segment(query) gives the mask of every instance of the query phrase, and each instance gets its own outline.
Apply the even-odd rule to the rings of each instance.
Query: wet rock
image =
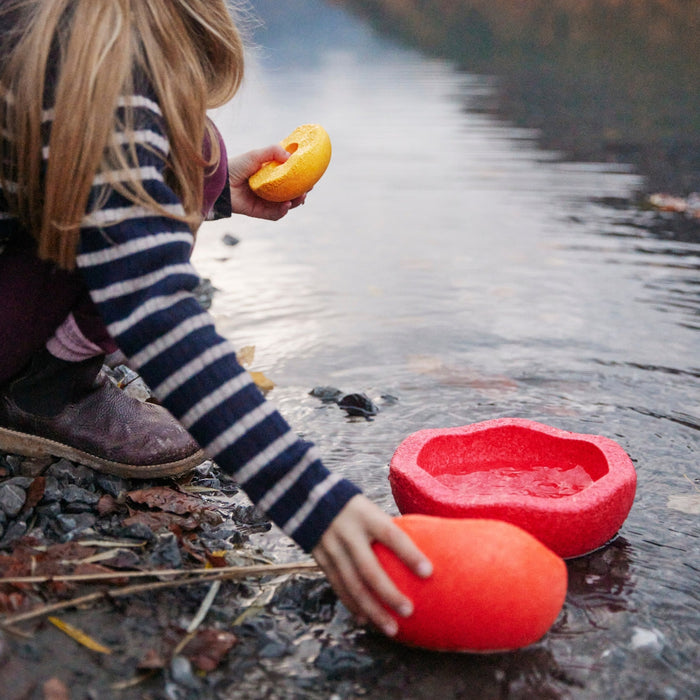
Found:
[[[359,416],[369,418],[378,414],[379,409],[365,393],[352,393],[344,396],[338,400],[338,406],[347,412],[351,416]]]
[[[212,304],[214,293],[217,291],[210,279],[206,278],[201,279],[199,284],[192,292],[195,297],[203,309],[208,310]]]
[[[372,668],[374,664],[372,657],[350,650],[335,646],[330,646],[322,649],[315,661],[314,665],[325,673],[329,679],[335,680],[350,677],[354,677]]]
[[[0,485],[0,509],[10,518],[16,517],[22,509],[26,501],[26,491],[20,486],[14,483],[8,481]]]
[[[340,389],[330,386],[317,386],[309,392],[311,396],[319,399],[323,402],[329,403],[332,402],[336,402],[342,397],[343,393]]]

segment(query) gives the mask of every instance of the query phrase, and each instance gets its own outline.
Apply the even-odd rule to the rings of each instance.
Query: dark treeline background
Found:
[[[520,126],[539,129],[543,147],[558,150],[573,159],[632,163],[647,179],[647,189],[685,194],[700,190],[700,3],[695,0],[328,0],[369,20],[378,30],[433,55],[449,58],[465,71],[495,76],[498,89],[487,109],[493,109]]]

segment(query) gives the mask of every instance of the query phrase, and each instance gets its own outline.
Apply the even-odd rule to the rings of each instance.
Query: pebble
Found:
[[[0,485],[0,508],[8,517],[13,518],[19,514],[26,501],[26,492],[22,487],[14,483],[6,482]]]
[[[62,513],[56,516],[56,521],[65,534],[67,540],[72,539],[83,531],[94,526],[97,521],[97,517],[91,513]]]

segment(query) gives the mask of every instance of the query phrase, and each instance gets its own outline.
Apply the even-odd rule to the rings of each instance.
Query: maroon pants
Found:
[[[70,273],[56,269],[54,265],[40,260],[28,249],[9,249],[0,255],[0,298],[2,305],[0,315],[0,383],[4,382],[22,369],[34,353],[41,349],[57,328],[72,312],[83,334],[107,352],[115,350],[116,346],[108,334],[77,273]]]
[[[40,350],[71,312],[83,335],[108,353],[116,350],[117,346],[108,334],[97,309],[91,300],[78,272],[66,272],[45,261],[40,261],[30,249],[9,246],[0,256],[0,385],[23,369],[33,354]],[[210,212],[228,182],[227,154],[223,141],[219,135],[221,158],[218,170],[206,175],[204,186],[204,212]],[[211,145],[204,143],[204,154],[207,158]]]

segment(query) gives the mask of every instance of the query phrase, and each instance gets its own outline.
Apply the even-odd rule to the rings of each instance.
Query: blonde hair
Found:
[[[3,0],[3,13],[17,13],[9,50],[3,56],[0,80],[0,124],[4,144],[0,173],[7,202],[36,240],[38,255],[68,269],[74,268],[80,222],[84,217],[94,177],[99,171],[122,170],[135,163],[133,115],[127,106],[124,124],[116,124],[118,99],[133,94],[135,72],[145,75],[155,91],[163,116],[171,148],[167,169],[169,181],[182,201],[186,221],[194,231],[201,222],[204,168],[219,162],[218,141],[212,137],[213,153],[209,163],[204,160],[201,149],[208,126],[205,110],[223,105],[236,93],[243,76],[243,42],[225,0]],[[48,164],[42,173],[42,127],[47,71],[55,70]],[[172,217],[149,196],[137,180],[125,183],[109,183],[132,201]],[[119,128],[127,134],[127,149],[110,137]]]

